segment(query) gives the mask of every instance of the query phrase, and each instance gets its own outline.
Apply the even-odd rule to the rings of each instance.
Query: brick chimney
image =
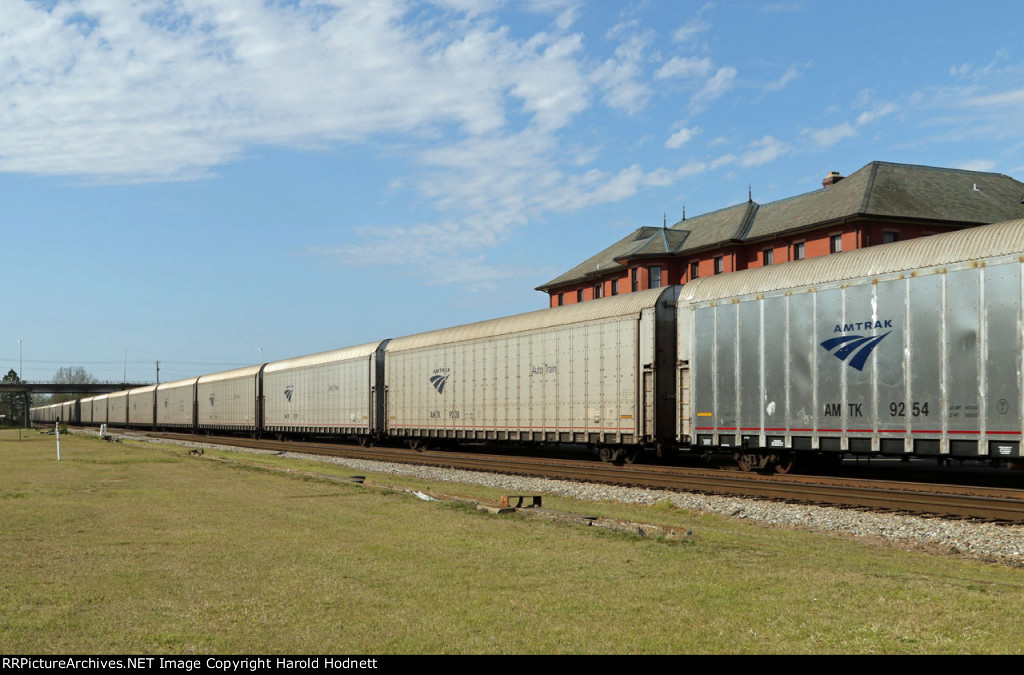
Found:
[[[844,177],[840,173],[835,171],[831,171],[828,176],[825,177],[822,182],[823,187],[827,188],[842,180]]]

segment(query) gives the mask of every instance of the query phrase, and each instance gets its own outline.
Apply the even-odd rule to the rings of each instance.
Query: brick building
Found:
[[[833,171],[824,180],[822,189],[761,205],[752,200],[680,221],[669,227],[642,227],[536,290],[548,293],[550,307],[672,284],[681,284],[695,278],[834,253],[959,229],[1024,217],[1024,183],[1002,174],[881,162],[872,162],[845,178]]]

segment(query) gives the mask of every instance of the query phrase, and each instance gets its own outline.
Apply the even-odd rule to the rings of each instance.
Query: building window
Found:
[[[837,253],[842,251],[842,238],[841,234],[830,235],[830,253]]]
[[[578,303],[582,303],[584,299],[583,296],[584,293],[582,289],[581,289],[577,291],[577,297],[576,302]]]
[[[557,302],[558,306],[563,306],[564,304],[564,293],[559,293],[557,297]]]
[[[793,260],[801,260],[805,258],[805,242],[799,242],[794,244],[793,249]]]
[[[634,267],[631,270],[631,291],[636,293],[639,289],[638,269]]]
[[[659,266],[653,266],[649,268],[649,288],[661,288],[661,272],[662,268]]]
[[[899,240],[898,236],[898,232],[894,231],[883,231],[883,244],[895,243]]]
[[[764,266],[773,265],[773,249],[766,249],[762,251],[762,263]]]
[[[722,256],[714,257],[714,274],[720,274],[724,272],[724,260]]]
[[[611,293],[614,297],[619,294],[619,280],[615,279],[616,280],[612,280],[611,289]]]
[[[690,262],[690,272],[689,276],[691,281],[699,278],[699,262]]]
[[[594,290],[593,295],[594,299],[598,299],[602,297],[602,285],[599,284],[594,287]]]

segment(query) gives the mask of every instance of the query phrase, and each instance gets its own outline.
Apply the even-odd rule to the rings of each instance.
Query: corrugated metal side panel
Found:
[[[538,441],[638,443],[638,365],[641,335],[638,317],[622,315],[482,338],[477,336],[459,342],[406,350],[387,357],[388,431],[415,436],[438,436],[456,438],[488,438]]]
[[[369,350],[337,350],[334,357],[315,361],[307,357],[276,363],[279,367],[271,372],[269,366],[264,372],[264,428],[271,430],[350,430],[369,431],[371,413],[372,363],[376,348]],[[287,369],[281,364],[291,364]]]
[[[268,363],[265,368],[264,373],[270,373],[282,370],[315,366],[368,356],[374,353],[382,341],[334,350]]]
[[[199,385],[224,381],[253,376],[264,366],[256,365],[200,376],[198,380]]]
[[[95,397],[88,397],[80,400],[80,421],[83,423],[92,423],[93,419],[93,401]]]
[[[144,425],[148,426],[154,424],[154,409],[157,385],[151,385],[130,390],[129,395],[128,406],[129,424],[136,425]]]
[[[841,253],[695,280],[685,285],[679,302],[691,303],[833,282],[1013,254],[1024,253],[1024,219],[1001,223]]]
[[[646,308],[654,307],[660,297],[672,287],[663,287],[566,306],[539,310],[523,314],[480,322],[393,339],[385,350],[390,354],[402,351],[453,343],[457,343],[554,327],[633,315],[638,316]]]
[[[93,423],[95,424],[108,423],[108,394],[103,394],[93,398]]]
[[[107,401],[108,407],[107,420],[108,424],[127,425],[127,411],[128,391],[109,393]]]
[[[200,377],[197,384],[196,394],[197,408],[197,424],[202,428],[218,428],[255,430],[257,421],[256,401],[257,389],[257,374],[261,366],[255,366],[217,374],[220,376]]]
[[[195,393],[193,388],[198,379],[197,377],[161,384],[157,387],[157,426],[183,426],[190,427],[193,422],[193,407],[195,399]]]
[[[161,384],[157,386],[158,392],[161,392],[182,387],[193,387],[199,378],[197,377],[190,378]]]

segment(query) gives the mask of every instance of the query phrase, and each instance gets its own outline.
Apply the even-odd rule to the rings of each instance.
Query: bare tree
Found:
[[[55,384],[92,384],[99,381],[81,366],[74,367],[61,367],[54,376],[51,381]],[[80,395],[74,394],[55,394],[50,397],[49,404],[59,403],[78,398]]]

